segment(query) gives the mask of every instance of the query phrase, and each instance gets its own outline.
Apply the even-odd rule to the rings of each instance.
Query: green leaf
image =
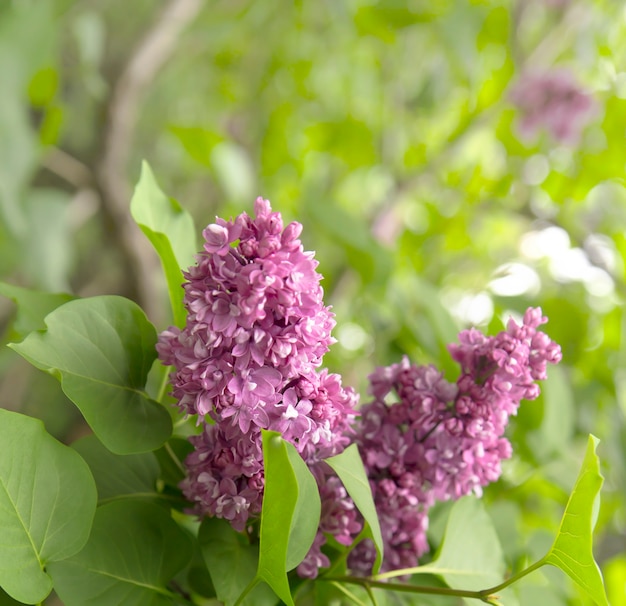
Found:
[[[279,433],[263,430],[263,449],[265,472],[265,489],[263,501],[260,532],[260,551],[257,578],[265,581],[286,604],[293,606],[293,601],[287,577],[287,571],[297,566],[307,553],[314,539],[319,524],[321,507],[315,480],[295,449],[293,445],[283,440]],[[295,534],[297,538],[297,543],[290,539]]]
[[[599,509],[599,495],[603,480],[599,466],[599,459],[596,453],[596,447],[600,440],[590,434],[585,456],[578,477],[568,501],[555,542],[545,558],[545,562],[561,569],[569,576],[600,606],[609,606],[600,570],[594,559],[592,551],[592,535]]]
[[[52,590],[52,581],[45,568],[51,563],[71,556],[80,550],[87,541],[96,505],[96,488],[87,465],[76,452],[60,443],[46,432],[41,422],[17,413],[0,409],[0,442],[2,449],[0,460],[0,585],[12,598],[30,604],[41,602]]]
[[[44,320],[45,316],[60,306],[74,299],[72,295],[61,293],[50,293],[18,287],[4,282],[0,282],[0,294],[12,299],[17,305],[17,314],[13,327],[18,337],[22,338],[32,331],[44,329],[45,325]]]
[[[124,496],[160,497],[156,490],[156,483],[160,473],[160,469],[155,454],[150,452],[126,455],[117,455],[108,450],[93,434],[80,439],[73,443],[72,448],[77,451],[88,464],[95,480],[98,492],[98,498],[100,502]]]
[[[467,496],[456,502],[451,509],[441,549],[433,562],[407,571],[413,574],[421,574],[425,573],[438,575],[452,588],[472,590],[479,590],[499,584],[505,572],[505,564],[500,544],[495,530],[482,502],[476,498]]]
[[[258,565],[258,559],[259,550],[257,545],[251,545],[245,535],[234,530],[226,520],[214,518],[207,518],[202,523],[198,536],[201,550],[219,600],[227,606],[232,606],[242,591],[255,577]],[[278,602],[278,598],[266,584],[258,584],[241,602],[241,606],[273,606]]]
[[[192,216],[173,199],[168,197],[161,191],[147,162],[143,161],[140,179],[136,187],[131,203],[131,213],[135,221],[153,245],[160,258],[166,278],[175,324],[180,327],[185,325],[186,313],[182,303],[183,291],[181,286],[183,279],[181,268],[186,268],[194,264],[194,256],[198,250],[196,243],[196,232]]]
[[[143,389],[148,371],[155,357],[156,332],[141,309],[133,302],[118,296],[103,296],[72,301],[61,306],[46,317],[47,330],[32,333],[22,342],[10,346],[35,366],[59,378],[64,392],[77,406],[98,437],[108,449],[120,455],[157,449],[171,435],[172,425],[170,416],[163,406],[147,397]]]
[[[368,525],[370,533],[377,550],[377,555],[372,574],[378,574],[383,556],[383,541],[377,514],[366,472],[356,444],[352,444],[340,454],[325,460],[341,480],[348,493]]]
[[[109,606],[113,604],[133,604],[137,606],[157,606],[174,604],[173,595],[166,587],[175,575],[189,563],[193,548],[192,540],[172,519],[166,510],[149,502],[133,500],[123,500],[109,503],[98,508],[89,540],[81,552],[71,558],[52,564],[48,570],[54,581],[54,587],[65,606]]]

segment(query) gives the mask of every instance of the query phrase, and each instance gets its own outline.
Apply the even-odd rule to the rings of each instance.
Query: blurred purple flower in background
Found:
[[[593,97],[575,79],[572,73],[563,69],[555,69],[544,72],[525,72],[511,89],[510,98],[520,112],[518,127],[520,136],[527,141],[532,140],[541,129],[545,129],[556,142],[576,146],[583,130],[597,113],[598,107]]]

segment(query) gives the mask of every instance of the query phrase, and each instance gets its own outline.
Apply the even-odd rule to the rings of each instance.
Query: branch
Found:
[[[202,0],[170,0],[154,24],[142,38],[113,87],[108,107],[107,123],[104,130],[104,139],[101,157],[97,167],[96,178],[102,196],[104,210],[113,225],[116,237],[128,263],[128,280],[136,298],[149,316],[158,315],[159,307],[152,278],[157,261],[147,245],[139,229],[132,220],[129,211],[131,188],[126,175],[134,139],[135,129],[144,95],[162,67],[174,52],[178,38],[185,27],[195,18],[202,6]]]

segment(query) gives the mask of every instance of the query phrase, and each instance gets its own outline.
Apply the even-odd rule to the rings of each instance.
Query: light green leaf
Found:
[[[372,574],[378,574],[383,556],[383,541],[377,514],[366,472],[356,444],[352,444],[340,454],[325,460],[341,480],[348,493],[368,525],[370,533],[377,550],[377,555]]]
[[[0,442],[2,449],[0,460],[0,585],[12,598],[29,604],[40,603],[52,589],[52,581],[45,569],[52,562],[72,556],[82,548],[88,538],[96,505],[96,488],[87,465],[76,452],[60,443],[46,432],[41,422],[17,413],[0,409]]]
[[[293,602],[286,572],[298,565],[308,551],[314,539],[319,523],[321,506],[317,487],[313,488],[315,481],[308,469],[293,446],[281,438],[279,432],[263,431],[263,448],[265,472],[265,488],[262,511],[260,533],[260,551],[257,578],[265,581],[286,604],[293,606]],[[297,538],[297,543],[290,539],[294,533]]]
[[[202,523],[198,537],[202,553],[213,583],[218,599],[227,606],[233,606],[242,591],[255,577],[258,565],[259,546],[250,544],[247,536],[234,530],[226,520],[214,518],[207,518]],[[241,602],[241,606],[273,606],[278,602],[278,598],[265,583],[256,586]]]
[[[72,444],[72,448],[77,451],[88,464],[95,480],[98,492],[98,498],[100,502],[114,499],[118,497],[151,497],[156,498],[160,496],[156,491],[156,483],[160,473],[160,469],[155,454],[151,452],[125,455],[117,455],[108,450],[93,434],[80,439]]]
[[[52,564],[48,570],[54,581],[54,587],[65,606],[108,606],[115,604],[142,606],[175,605],[174,595],[166,588],[170,581],[190,560],[193,550],[193,544],[190,538],[172,519],[166,510],[149,502],[133,500],[123,500],[109,503],[98,508],[89,540],[83,550],[71,558]]]
[[[596,447],[600,440],[590,434],[584,460],[577,480],[568,501],[555,542],[545,558],[545,562],[561,569],[569,576],[600,606],[609,606],[600,570],[594,559],[592,551],[592,535],[599,509],[599,495],[603,480],[599,466],[599,459],[596,453]]]
[[[123,454],[149,451],[158,448],[171,435],[172,425],[170,416],[163,406],[147,397],[144,391],[146,376],[155,357],[156,332],[141,309],[133,302],[118,296],[103,296],[72,301],[58,308],[46,317],[46,331],[32,333],[22,342],[10,346],[35,366],[59,378],[64,392],[77,406],[100,440],[113,452]]]
[[[500,544],[495,530],[482,502],[476,498],[467,496],[456,502],[451,510],[441,548],[432,563],[405,571],[412,574],[433,574],[439,576],[452,588],[472,590],[481,590],[498,584],[502,580],[505,570],[505,564]]]
[[[131,215],[153,245],[160,258],[164,271],[176,326],[182,327],[185,323],[186,313],[182,303],[183,293],[181,286],[183,279],[181,268],[186,268],[194,264],[194,256],[198,250],[196,243],[196,232],[191,215],[181,207],[179,203],[168,197],[161,191],[147,162],[143,161],[140,179],[136,187],[131,203]]]
[[[0,281],[0,294],[12,299],[17,305],[17,313],[13,328],[18,337],[22,338],[32,331],[44,329],[45,325],[44,320],[45,316],[60,306],[74,299],[72,295],[61,293],[49,293],[20,287]]]

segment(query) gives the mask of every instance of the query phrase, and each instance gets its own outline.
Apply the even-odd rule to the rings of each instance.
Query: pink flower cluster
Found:
[[[532,139],[541,128],[546,129],[557,142],[573,145],[577,144],[582,131],[596,113],[597,107],[594,100],[575,80],[570,72],[562,69],[536,73],[530,72],[523,74],[511,91],[510,97],[521,113],[519,124],[520,135],[526,139]]]
[[[460,343],[448,346],[453,357],[461,366],[461,375],[455,384],[450,383],[432,366],[414,366],[406,358],[400,363],[378,369],[370,376],[372,401],[363,407],[356,438],[370,481],[385,543],[384,569],[389,570],[416,566],[418,559],[428,548],[426,537],[429,509],[436,500],[451,500],[472,493],[481,496],[483,486],[498,479],[501,473],[501,460],[511,456],[511,445],[503,435],[510,416],[516,414],[521,399],[535,399],[541,391],[535,381],[546,379],[546,363],[557,363],[561,358],[560,347],[536,328],[547,321],[538,308],[526,310],[521,327],[511,319],[506,330],[493,337],[487,337],[476,329],[466,330],[460,334]],[[356,572],[368,573],[374,558],[373,545],[365,541],[352,552],[349,563]]]
[[[204,230],[204,251],[197,255],[197,264],[185,272],[184,302],[188,312],[185,329],[171,327],[160,335],[157,347],[162,363],[175,367],[170,380],[180,409],[197,416],[204,429],[200,435],[190,439],[196,450],[185,460],[188,474],[182,485],[183,492],[195,506],[195,513],[225,518],[240,532],[261,510],[264,481],[261,429],[278,431],[294,445],[322,483],[325,479],[318,462],[341,452],[348,443],[358,397],[351,389],[342,387],[340,377],[319,369],[323,356],[334,341],[330,334],[335,322],[331,310],[323,305],[323,293],[312,252],[304,252],[299,238],[301,225],[294,222],[284,228],[280,213],[272,212],[268,200],[256,199],[254,220],[244,213],[229,222],[219,218]],[[341,496],[343,488],[327,480],[322,492],[326,509],[345,502],[345,513],[341,507],[322,518],[321,529],[342,538],[359,527],[353,505]],[[325,539],[321,533],[302,566],[302,573],[313,577],[324,560],[319,549]]]

